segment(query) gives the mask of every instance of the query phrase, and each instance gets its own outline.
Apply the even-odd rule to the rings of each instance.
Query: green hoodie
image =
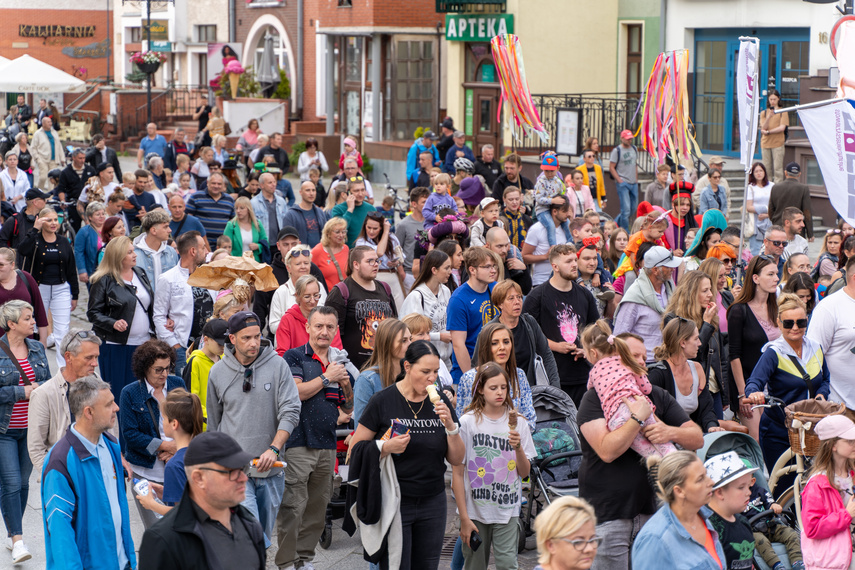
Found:
[[[201,401],[203,415],[207,418],[206,400],[208,379],[210,371],[215,362],[201,349],[197,349],[192,352],[187,365],[191,367],[190,376],[190,392],[198,395]]]

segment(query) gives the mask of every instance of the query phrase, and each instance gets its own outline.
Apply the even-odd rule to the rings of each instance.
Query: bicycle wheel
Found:
[[[795,502],[796,497],[795,494],[794,487],[791,486],[781,494],[777,501],[782,507],[782,511],[781,516],[788,526],[800,533],[800,527],[798,519],[796,515]]]

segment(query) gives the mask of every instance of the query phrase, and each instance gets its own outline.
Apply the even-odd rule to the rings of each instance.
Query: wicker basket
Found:
[[[811,457],[815,456],[819,449],[820,441],[814,430],[817,423],[826,416],[843,414],[846,409],[845,405],[821,400],[809,399],[788,405],[785,409],[786,423],[788,430],[788,435],[791,449],[796,454]]]

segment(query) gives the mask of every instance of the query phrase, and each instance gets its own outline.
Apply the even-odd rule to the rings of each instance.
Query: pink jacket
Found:
[[[567,187],[567,195],[570,205],[571,217],[582,217],[585,211],[595,209],[594,202],[590,189],[587,185],[582,185],[580,191],[582,195],[581,205],[583,210],[579,212],[579,200],[572,185],[568,184]]]
[[[811,477],[802,493],[802,519],[801,544],[806,570],[845,570],[849,568],[852,556],[852,544],[849,529],[853,519],[846,510],[839,493],[829,482],[825,474],[821,473]]]
[[[643,396],[651,393],[652,387],[646,376],[641,377],[636,375],[624,365],[619,356],[612,356],[601,359],[594,365],[589,374],[588,389],[595,388],[600,399],[605,418],[609,420],[614,416],[623,399],[632,396]]]

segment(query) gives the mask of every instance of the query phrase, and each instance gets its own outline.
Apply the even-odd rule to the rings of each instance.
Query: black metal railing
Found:
[[[206,88],[192,85],[181,85],[171,84],[163,91],[152,97],[151,106],[151,121],[160,124],[170,123],[173,118],[191,116],[201,104],[207,102],[207,96],[208,92]],[[138,107],[123,110],[121,123],[122,127],[121,138],[135,136],[145,130],[147,112],[146,114],[147,103]]]

